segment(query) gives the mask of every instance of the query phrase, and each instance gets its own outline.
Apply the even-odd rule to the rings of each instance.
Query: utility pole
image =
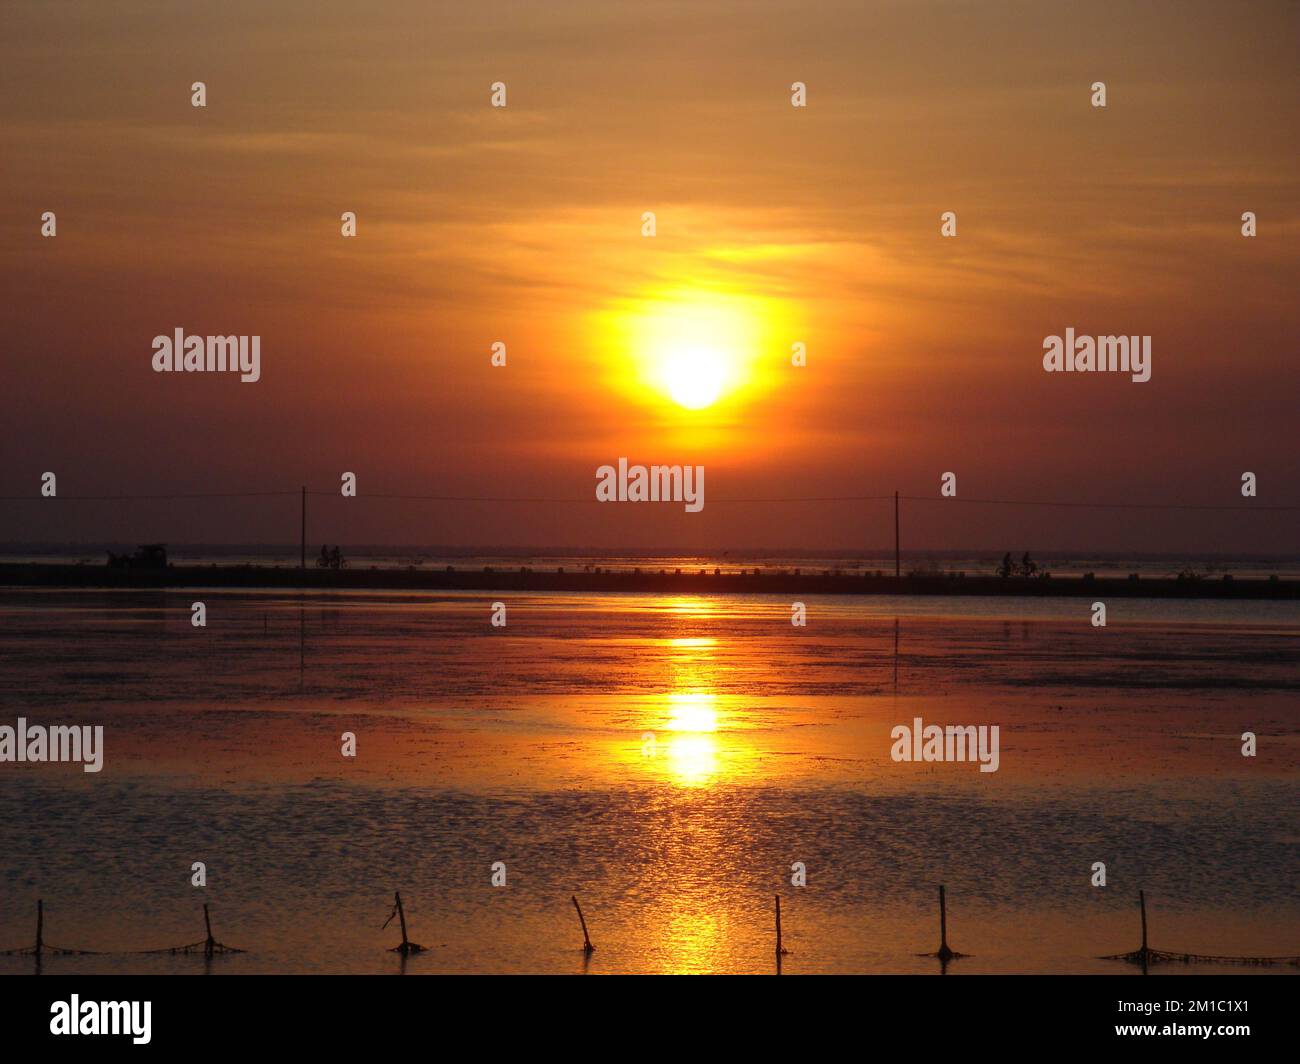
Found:
[[[307,490],[304,485],[301,490],[301,558],[300,563],[303,570],[306,568],[306,520],[307,496]]]
[[[901,577],[900,532],[899,509],[899,494],[897,489],[894,494],[895,538],[895,572],[896,578]]]

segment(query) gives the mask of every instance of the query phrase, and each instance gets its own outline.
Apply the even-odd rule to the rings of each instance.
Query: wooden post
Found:
[[[1144,891],[1140,890],[1139,894],[1141,914],[1142,934],[1142,951],[1145,956],[1148,949],[1147,922],[1145,904]]]
[[[939,885],[941,932],[941,944],[938,955],[941,960],[950,960],[953,954],[947,943],[946,936],[946,897],[944,885]]]
[[[301,490],[301,569],[306,570],[306,522],[307,490],[304,485]]]
[[[204,903],[203,908],[205,921],[206,937],[204,951],[205,957],[211,957],[214,953],[215,942],[211,927],[209,909],[208,903]]]
[[[43,900],[38,899],[38,908],[35,951],[35,955],[39,957],[43,951]]]
[[[783,947],[782,940],[781,909],[781,900],[778,893],[775,897],[776,952],[778,958],[786,953]]]
[[[406,953],[409,949],[407,930],[402,904],[400,896],[400,892],[395,892],[395,902],[399,918],[402,937],[402,952]]]
[[[400,892],[394,891],[394,908],[380,930],[386,929],[394,918],[399,918],[402,941],[397,947],[393,947],[389,952],[398,952],[405,959],[408,955],[423,952],[426,948],[409,940],[403,904],[401,899]]]
[[[594,952],[594,947],[590,940],[587,927],[583,914],[575,895],[571,895],[571,899],[579,918],[584,938],[584,951],[588,954]]]
[[[900,527],[899,506],[899,493],[895,490],[894,497],[895,537],[895,559],[896,563],[895,572],[896,578],[901,577]]]

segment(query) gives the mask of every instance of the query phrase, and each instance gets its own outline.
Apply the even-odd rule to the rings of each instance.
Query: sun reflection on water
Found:
[[[653,667],[662,681],[662,693],[638,698],[636,745],[622,742],[611,748],[613,758],[624,765],[634,759],[640,774],[681,789],[709,788],[721,782],[740,783],[752,772],[759,753],[749,732],[756,726],[751,710],[733,695],[721,695],[716,690],[730,646],[715,636],[693,634],[694,622],[716,609],[708,599],[679,595],[665,605],[682,620],[678,633],[654,640],[658,655]]]
[[[719,751],[715,733],[718,727],[717,699],[715,694],[693,692],[669,694],[668,699],[668,720],[663,727],[673,735],[666,745],[673,778],[682,786],[695,787],[707,785],[719,772]]]
[[[724,912],[718,910],[706,911],[692,906],[672,909],[665,914],[663,940],[666,963],[661,966],[661,971],[688,974],[708,973],[717,970],[720,959],[726,954],[729,922]]]

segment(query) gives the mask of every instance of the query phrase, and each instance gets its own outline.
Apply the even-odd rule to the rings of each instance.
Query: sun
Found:
[[[664,357],[660,372],[662,385],[672,399],[687,410],[700,410],[710,406],[719,399],[727,383],[727,361],[718,351],[705,347],[691,346],[669,352]]]
[[[758,347],[755,322],[743,302],[708,293],[676,293],[657,301],[636,324],[636,348],[643,382],[650,394],[666,397],[686,411],[703,411],[747,384]]]
[[[593,330],[610,353],[610,379],[622,391],[646,405],[675,410],[683,423],[712,424],[768,386],[770,355],[785,329],[778,323],[778,310],[772,301],[756,296],[704,287],[680,286],[652,290],[607,307]]]

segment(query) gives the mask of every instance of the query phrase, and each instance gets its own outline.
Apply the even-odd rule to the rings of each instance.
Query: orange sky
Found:
[[[1300,127],[1295,59],[1300,17],[1294,4],[602,3],[438,4],[8,5],[0,35],[0,280],[4,346],[0,494],[36,494],[42,471],[57,471],[61,495],[329,488],[355,470],[361,492],[591,497],[596,466],[618,460],[705,464],[709,503],[696,515],[677,507],[330,504],[320,538],[356,542],[696,547],[882,547],[893,537],[887,507],[726,505],[725,496],[937,494],[941,472],[956,471],[960,496],[1237,504],[1242,471],[1258,474],[1261,504],[1300,502],[1295,438]],[[916,505],[907,517],[911,547],[1241,551],[1295,550],[1297,515],[1150,515]],[[18,504],[0,509],[0,540],[294,541],[293,506],[257,501],[172,507]],[[685,411],[646,379],[644,336],[681,333],[683,321],[722,331],[739,386],[702,411]],[[261,381],[152,373],[151,339],[175,330],[262,336]],[[1153,379],[1044,374],[1042,340],[1065,331],[1152,335]],[[957,212],[958,237],[940,238],[939,214]],[[357,211],[359,236],[339,236],[342,211]],[[1241,211],[1257,212],[1259,237],[1240,236]],[[794,80],[808,84],[808,108],[789,106]],[[488,105],[493,81],[508,84],[508,107]],[[58,237],[39,236],[44,210],[58,213]],[[189,106],[194,80],[207,82],[208,107]],[[488,364],[495,340],[507,342],[508,367]],[[1108,107],[1089,106],[1095,80],[1107,82]],[[807,344],[807,368],[788,365],[793,342]],[[641,236],[642,212],[656,212],[657,235]]]

